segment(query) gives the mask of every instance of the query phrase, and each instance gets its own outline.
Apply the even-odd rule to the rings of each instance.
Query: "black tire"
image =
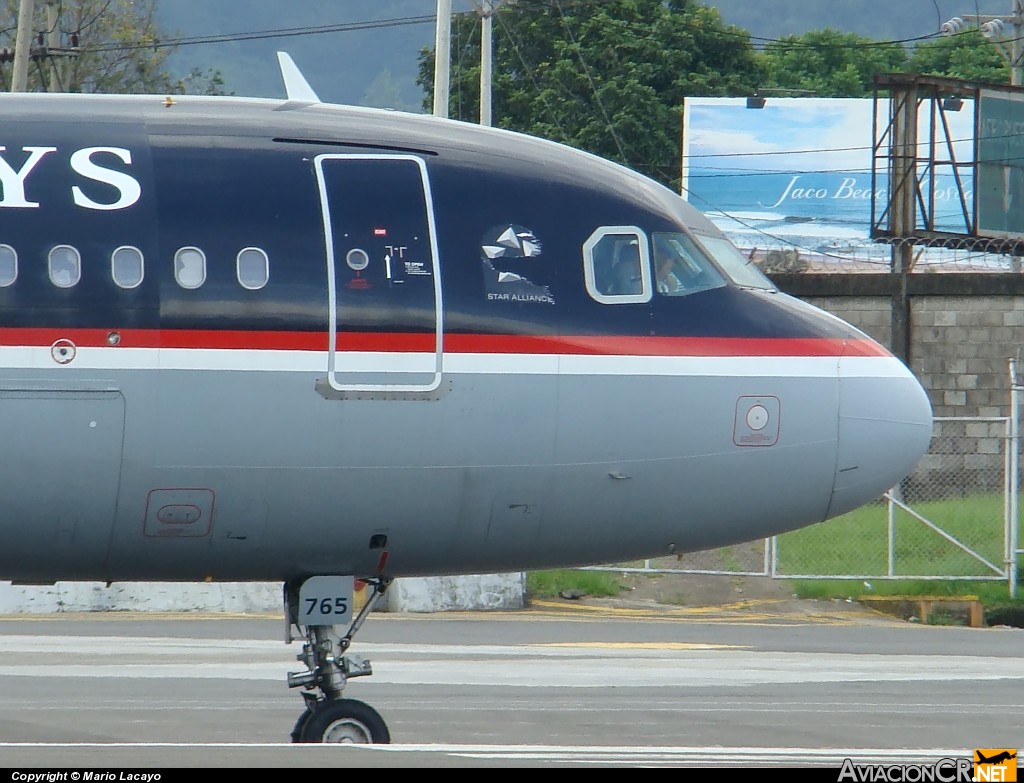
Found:
[[[361,701],[343,698],[320,703],[316,710],[306,719],[301,730],[301,742],[309,743],[390,744],[390,734],[383,719],[376,710]]]
[[[302,738],[304,728],[312,713],[307,707],[298,718],[292,730],[290,735],[292,743],[299,743],[303,741]]]

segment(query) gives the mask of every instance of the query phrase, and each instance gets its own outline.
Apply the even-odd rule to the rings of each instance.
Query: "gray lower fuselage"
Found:
[[[932,419],[924,391],[902,364],[856,329],[764,285],[752,285],[706,260],[713,277],[688,297],[656,295],[650,236],[721,238],[720,232],[672,193],[630,172],[556,145],[394,113],[311,109],[275,113],[273,102],[204,102],[167,107],[139,99],[84,102],[93,123],[84,138],[59,127],[61,104],[36,96],[10,105],[11,127],[0,232],[0,579],[34,582],[62,580],[281,580],[316,574],[404,576],[494,572],[614,562],[722,546],[813,524],[872,500],[910,471],[927,446]],[[601,254],[633,244],[641,247],[638,293],[600,287]],[[4,246],[16,255],[14,279],[4,282]],[[57,276],[66,262],[72,284]]]

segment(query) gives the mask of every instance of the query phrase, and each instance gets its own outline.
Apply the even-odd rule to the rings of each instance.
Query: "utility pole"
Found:
[[[48,33],[47,38],[48,60],[50,67],[49,92],[54,93],[63,91],[59,62],[59,58],[54,57],[54,53],[61,47],[59,24],[59,16],[57,4],[54,0],[47,0],[46,5],[47,27]]]
[[[451,0],[437,0],[437,12],[435,42],[435,52],[433,116],[448,118],[449,115],[449,91]]]
[[[480,85],[480,124],[484,126],[492,126],[492,33],[493,15],[492,4],[490,0],[483,0],[483,2],[475,3],[478,12],[481,16],[481,62]]]
[[[32,26],[34,7],[34,0],[20,0],[18,22],[16,35],[11,86],[10,92],[23,92],[27,90],[27,84],[28,66],[32,33]]]
[[[917,93],[915,89],[893,90],[893,123],[892,128],[893,150],[889,174],[892,195],[889,222],[891,235],[901,240],[892,246],[891,268],[893,284],[891,316],[891,333],[890,346],[893,353],[909,367],[911,359],[910,323],[911,313],[908,285],[908,276],[913,266],[913,245],[906,240],[914,233],[916,225],[916,176],[918,132],[918,108]]]
[[[480,124],[484,126],[491,126],[492,122],[492,38],[493,16],[506,0],[474,0],[474,4],[481,19],[481,61],[480,84]]]
[[[1007,16],[994,16],[978,15],[953,18],[941,25],[939,32],[945,35],[953,35],[962,31],[969,27],[969,19],[975,25],[985,38],[989,39],[1009,65],[1011,72],[1011,85],[1020,85],[1024,84],[1024,24],[1024,0],[1011,0],[1011,13]]]

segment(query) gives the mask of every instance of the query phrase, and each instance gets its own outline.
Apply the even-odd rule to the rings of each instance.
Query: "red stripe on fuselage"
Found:
[[[558,336],[450,334],[444,335],[444,352],[466,354],[684,356],[890,356],[889,351],[873,341],[860,338],[847,340],[832,337],[780,338],[562,335]],[[328,351],[328,336],[322,332],[196,330],[15,328],[0,328],[0,346],[47,347],[64,338],[79,347],[162,348],[177,349]],[[435,339],[432,333],[338,333],[337,350],[364,352],[433,352]]]

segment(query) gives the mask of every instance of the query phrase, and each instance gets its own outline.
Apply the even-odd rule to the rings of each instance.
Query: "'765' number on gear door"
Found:
[[[339,625],[349,622],[352,612],[354,588],[354,576],[315,576],[305,581],[300,589],[298,626]]]

